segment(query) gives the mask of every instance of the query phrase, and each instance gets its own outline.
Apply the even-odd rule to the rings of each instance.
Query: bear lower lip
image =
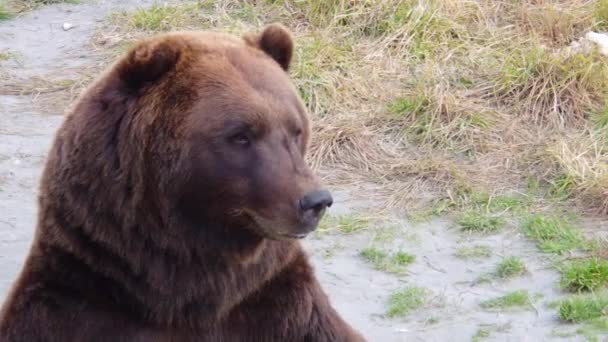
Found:
[[[284,236],[291,238],[297,239],[301,239],[305,238],[308,234],[309,233],[299,233],[297,234],[284,234]]]

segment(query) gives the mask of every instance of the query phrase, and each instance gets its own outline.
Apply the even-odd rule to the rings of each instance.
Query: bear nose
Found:
[[[333,203],[333,199],[330,192],[326,190],[318,190],[309,193],[304,196],[300,201],[300,208],[304,213],[311,211],[316,215],[326,208],[331,206]]]

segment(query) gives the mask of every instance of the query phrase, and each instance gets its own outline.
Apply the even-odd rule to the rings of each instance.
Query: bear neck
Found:
[[[67,208],[46,203],[42,210],[36,240],[30,260],[46,270],[45,275],[37,280],[56,288],[68,289],[93,305],[99,305],[137,317],[142,321],[163,327],[197,329],[207,329],[212,322],[219,322],[244,298],[256,292],[297,257],[300,252],[299,242],[267,240],[245,230],[232,235],[230,240],[222,239],[221,234],[214,235],[214,244],[204,244],[192,235],[189,243],[183,242],[182,250],[175,249],[175,244],[159,245],[145,233],[144,227],[130,227],[130,234],[124,234],[125,227],[108,225],[105,219],[87,221],[84,226],[73,224],[66,216]],[[92,234],[93,230],[115,232],[102,235]]]

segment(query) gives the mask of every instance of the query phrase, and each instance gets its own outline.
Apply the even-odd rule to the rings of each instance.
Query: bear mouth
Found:
[[[305,238],[313,231],[317,228],[317,224],[311,225],[293,227],[290,229],[276,229],[268,228],[276,225],[270,220],[268,220],[262,216],[250,210],[244,210],[242,213],[248,217],[250,221],[247,228],[267,238],[280,240],[287,239],[295,239],[300,240]]]
[[[282,236],[293,239],[302,239],[308,236],[308,233],[290,233],[288,234],[282,234]]]

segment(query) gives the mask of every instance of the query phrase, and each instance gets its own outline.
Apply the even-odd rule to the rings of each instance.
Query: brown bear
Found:
[[[332,201],[304,161],[310,134],[308,115],[287,75],[294,47],[289,31],[276,23],[243,38],[212,32],[179,32],[160,35],[141,42],[117,62],[85,91],[58,131],[41,180],[38,223],[34,241],[22,271],[0,313],[0,342],[28,341],[358,341],[364,340],[333,310],[297,240],[315,229],[321,216]]]

